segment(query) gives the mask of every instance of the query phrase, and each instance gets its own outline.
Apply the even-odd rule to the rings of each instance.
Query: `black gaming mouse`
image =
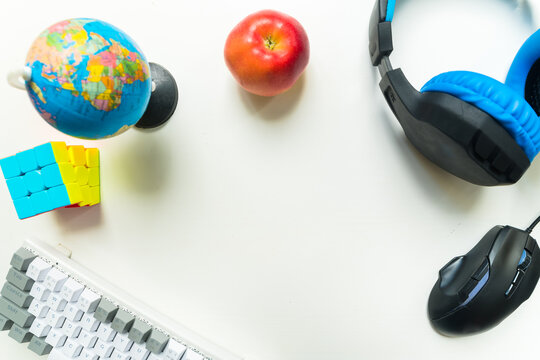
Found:
[[[530,296],[536,285],[540,276],[539,250],[535,239],[530,236],[530,232],[539,219],[525,231],[509,226],[495,226],[464,256],[455,257],[439,271],[439,277],[430,294],[428,304],[428,313],[432,326],[440,333],[451,336],[473,334],[487,330],[498,324],[514,311]]]

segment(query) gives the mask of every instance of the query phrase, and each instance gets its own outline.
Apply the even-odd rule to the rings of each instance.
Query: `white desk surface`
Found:
[[[367,25],[373,4],[371,0],[337,0],[329,2],[307,0],[153,1],[49,1],[4,1],[0,2],[1,72],[22,65],[31,42],[46,26],[69,17],[96,17],[120,27],[135,39],[150,60],[164,65],[174,74],[180,89],[179,107],[168,126],[150,134],[134,130],[109,140],[90,142],[64,136],[43,122],[24,93],[0,81],[2,132],[0,158],[52,140],[101,148],[102,204],[90,209],[64,209],[22,221],[17,219],[4,182],[0,181],[1,274],[7,273],[10,256],[28,235],[49,242],[60,241],[73,250],[73,258],[183,324],[249,360],[408,359],[503,359],[536,354],[540,333],[540,294],[536,294],[498,327],[478,336],[454,339],[443,337],[432,331],[426,315],[427,299],[440,267],[450,259],[469,250],[495,224],[526,226],[540,212],[540,162],[535,162],[517,185],[487,189],[469,184],[436,168],[410,146],[378,90],[379,74],[370,66],[367,48]],[[395,51],[391,61],[402,68],[417,88],[439,72],[462,69],[480,71],[503,81],[515,52],[536,27],[511,10],[508,0],[399,1],[394,26]],[[239,89],[223,62],[223,46],[230,29],[247,14],[269,7],[291,14],[304,25],[311,43],[311,58],[306,72],[291,91],[271,99],[256,98]],[[1,359],[38,359],[2,332],[0,339]]]

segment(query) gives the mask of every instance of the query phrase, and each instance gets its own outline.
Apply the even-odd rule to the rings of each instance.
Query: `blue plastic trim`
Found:
[[[387,6],[386,17],[385,21],[390,22],[393,20],[394,12],[395,8],[396,0],[388,0]]]
[[[538,30],[527,39],[518,52],[510,68],[506,79],[505,84],[513,89],[523,97],[525,96],[525,88],[527,77],[532,67],[537,60],[540,59],[540,30]]]
[[[512,135],[518,145],[523,149],[531,162],[540,150],[540,119],[527,101],[512,89],[496,80],[481,74],[464,71],[455,71],[441,74],[430,80],[420,91],[425,92],[440,92],[449,94],[456,97],[477,107],[493,117]]]
[[[526,257],[526,250],[523,250],[521,257],[519,261],[518,265],[521,265],[524,261]]]
[[[463,306],[467,305],[478,293],[484,286],[486,284],[489,277],[489,269],[488,271],[482,278],[474,288],[469,294],[467,299],[466,299],[462,305]]]

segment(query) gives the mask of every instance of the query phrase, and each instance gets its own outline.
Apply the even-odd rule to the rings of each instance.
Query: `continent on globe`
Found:
[[[48,28],[39,35],[32,45],[26,59],[27,66],[31,68],[31,79],[25,83],[32,102],[39,113],[47,122],[61,131],[70,135],[82,138],[95,139],[118,135],[137,123],[144,113],[149,101],[152,89],[149,65],[145,57],[135,42],[119,29],[100,20],[79,18],[62,21]]]

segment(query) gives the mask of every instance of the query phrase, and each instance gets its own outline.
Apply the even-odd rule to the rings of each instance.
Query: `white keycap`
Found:
[[[33,334],[38,337],[42,337],[47,336],[50,330],[51,330],[51,326],[48,324],[46,319],[35,319],[31,326],[29,331]]]
[[[127,333],[125,334],[117,334],[113,342],[113,343],[115,347],[116,348],[122,352],[126,352],[130,350],[132,345],[133,345],[133,341],[132,341],[128,338],[128,334]]]
[[[118,349],[114,349],[113,353],[111,355],[111,359],[114,360],[130,360],[131,358],[131,356],[127,353],[120,352]]]
[[[81,320],[83,315],[83,311],[80,310],[75,303],[68,303],[65,309],[64,310],[64,316],[69,320],[75,322],[77,322]]]
[[[98,360],[98,355],[94,353],[94,351],[90,349],[85,349],[81,352],[80,357],[80,359],[83,360]]]
[[[45,301],[40,301],[36,299],[33,299],[28,309],[28,312],[33,315],[37,318],[44,318],[47,314],[49,310],[49,307],[47,306]]]
[[[61,290],[61,294],[62,298],[63,298],[69,302],[76,302],[79,298],[84,289],[84,286],[73,279],[69,278],[64,284]]]
[[[107,343],[99,339],[98,340],[94,348],[95,353],[99,356],[103,358],[107,358],[111,356],[113,349],[114,351],[114,347],[112,343]]]
[[[67,336],[63,333],[61,329],[51,329],[45,340],[46,344],[47,343],[53,347],[57,348],[58,347],[62,347],[67,339]]]
[[[32,262],[29,266],[27,270],[26,275],[32,279],[37,282],[43,282],[45,279],[47,274],[52,267],[51,265],[50,265],[41,258],[37,257]]]
[[[65,334],[70,338],[77,338],[81,332],[82,328],[79,323],[75,323],[71,321],[66,319],[64,324],[62,328],[63,329]]]
[[[69,277],[57,269],[56,268],[52,268],[48,273],[44,281],[44,286],[45,284],[46,288],[54,292],[59,292],[61,289],[66,280]]]
[[[134,343],[129,353],[131,356],[131,360],[147,360],[148,357],[150,353],[146,348],[146,347],[145,343],[141,344]]]
[[[85,313],[87,314],[84,314],[81,320],[81,325],[85,330],[90,332],[94,332],[97,330],[100,323],[98,320],[94,318],[93,314]]]
[[[60,296],[61,295],[57,293],[53,293],[48,297],[47,302],[47,306],[54,311],[63,311],[67,305],[67,301]]]
[[[47,300],[47,299],[51,293],[51,291],[42,283],[35,282],[32,287],[30,294],[33,298],[39,300],[39,301],[43,301]]]
[[[172,339],[170,339],[167,344],[163,352],[164,358],[167,360],[180,360],[180,359],[186,350],[186,346],[183,345]]]
[[[81,294],[77,302],[79,309],[86,313],[94,313],[101,299],[101,297],[92,291],[87,288],[85,288]]]
[[[150,353],[149,358],[148,356],[147,360],[163,360],[164,358],[165,357],[161,356],[162,354],[157,355],[153,353]]]
[[[60,312],[57,312],[50,310],[47,315],[45,319],[46,319],[48,324],[53,328],[60,328],[64,324],[65,318]]]
[[[192,350],[188,349],[182,358],[182,360],[203,360],[204,358],[202,355],[197,353]]]
[[[47,360],[72,360],[64,354],[61,348],[54,348],[48,356]]]
[[[72,358],[78,357],[80,354],[83,348],[80,344],[77,343],[75,339],[68,339],[65,344],[63,348],[63,350],[64,354]]]
[[[83,347],[88,348],[94,348],[97,340],[98,340],[98,338],[95,333],[89,333],[89,332],[85,330],[81,330],[80,335],[79,333],[78,341]]]
[[[117,333],[115,330],[113,330],[110,324],[107,324],[101,323],[97,330],[97,334],[99,338],[106,342],[111,342],[114,340]]]

